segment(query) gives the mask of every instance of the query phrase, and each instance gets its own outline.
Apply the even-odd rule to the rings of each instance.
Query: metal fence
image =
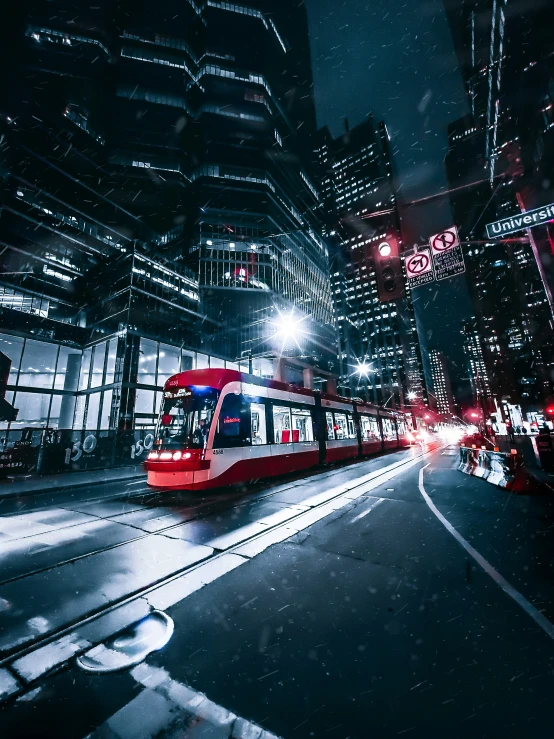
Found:
[[[121,432],[112,430],[84,430],[80,431],[30,428],[21,430],[0,432],[0,476],[11,474],[52,474],[56,473],[111,468],[141,464],[154,444],[154,428],[144,428]]]

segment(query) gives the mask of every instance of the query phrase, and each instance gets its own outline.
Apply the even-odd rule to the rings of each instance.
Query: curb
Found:
[[[47,493],[54,493],[72,489],[106,484],[120,482],[124,482],[136,479],[142,476],[144,473],[141,469],[140,473],[131,474],[121,477],[111,479],[109,478],[100,479],[84,482],[76,482],[71,484],[57,485],[44,488],[29,490],[25,490],[22,482],[22,489],[3,492],[0,485],[0,500],[7,499],[14,497],[25,497]]]

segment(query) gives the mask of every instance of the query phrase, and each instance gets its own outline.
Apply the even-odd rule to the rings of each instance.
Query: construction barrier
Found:
[[[529,489],[529,477],[525,471],[523,459],[519,454],[511,454],[461,446],[460,451],[460,461],[457,469],[466,474],[478,477],[502,488],[516,492],[522,492]]]

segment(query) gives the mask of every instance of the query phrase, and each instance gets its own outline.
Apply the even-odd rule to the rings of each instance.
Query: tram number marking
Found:
[[[224,453],[224,450],[222,449],[214,449],[213,452],[214,455],[220,455]]]

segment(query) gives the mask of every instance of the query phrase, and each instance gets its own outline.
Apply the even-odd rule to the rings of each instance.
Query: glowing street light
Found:
[[[417,397],[417,393],[413,391],[409,391],[407,394],[407,399],[410,401],[412,401],[416,399]]]
[[[278,317],[271,321],[275,330],[272,338],[276,338],[282,342],[282,349],[291,344],[295,344],[300,350],[299,339],[307,334],[306,329],[302,325],[307,317],[294,315],[294,309],[287,313],[281,313],[278,309]]]
[[[356,368],[356,373],[361,377],[368,377],[369,373],[373,371],[370,364],[366,362],[361,362],[359,361]]]

